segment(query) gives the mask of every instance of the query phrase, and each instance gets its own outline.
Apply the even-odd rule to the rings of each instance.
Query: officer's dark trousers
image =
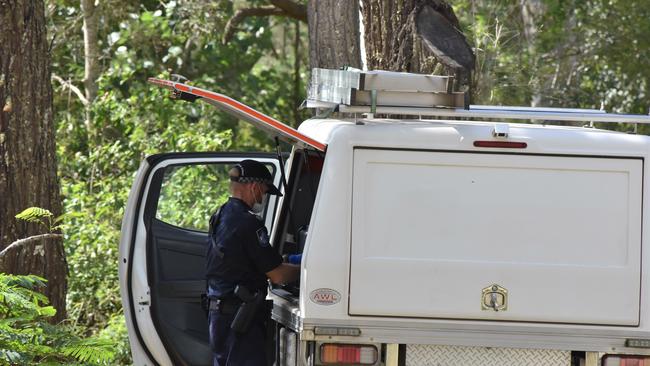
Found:
[[[209,329],[210,343],[213,353],[213,366],[267,366],[267,360],[265,352],[266,331],[265,326],[265,318],[262,316],[257,316],[246,333],[236,333],[230,327],[235,314],[223,314],[218,310],[211,310],[209,313]]]

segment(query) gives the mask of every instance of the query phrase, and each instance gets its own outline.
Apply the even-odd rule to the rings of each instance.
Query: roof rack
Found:
[[[447,117],[471,119],[500,119],[550,121],[561,121],[595,123],[617,123],[650,124],[650,115],[618,114],[589,109],[519,107],[507,106],[488,106],[470,105],[468,109],[460,108],[451,109],[447,108],[395,107],[377,107],[373,113],[380,114],[407,115],[438,117]],[[371,113],[370,107],[359,106],[337,105],[338,111],[344,113]]]
[[[551,108],[505,106],[467,105],[465,93],[452,92],[453,77],[449,76],[426,75],[381,71],[364,71],[355,69],[339,70],[315,69],[313,70],[306,103],[306,108],[323,108],[344,113],[359,114],[414,115],[418,116],[471,119],[526,120],[551,122],[555,121],[584,122],[593,127],[593,123],[615,123],[650,124],[650,115],[619,114],[611,113],[596,109]]]

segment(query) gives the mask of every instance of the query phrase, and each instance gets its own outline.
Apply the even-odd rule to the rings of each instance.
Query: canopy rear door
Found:
[[[578,157],[355,149],[354,158],[351,269],[349,311],[351,315],[410,317],[637,326],[639,322],[643,160],[635,158]]]
[[[183,83],[160,79],[150,78],[149,82],[153,84],[173,90],[176,96],[181,99],[192,100],[200,98],[206,102],[238,118],[248,122],[268,133],[271,137],[276,138],[303,148],[309,148],[324,152],[326,148],[325,144],[299,132],[293,128],[244,104],[236,100],[225,95],[189,85]]]

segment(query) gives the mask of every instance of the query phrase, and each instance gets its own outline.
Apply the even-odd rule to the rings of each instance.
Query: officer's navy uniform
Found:
[[[267,278],[265,274],[282,264],[282,257],[270,245],[267,231],[262,221],[250,211],[250,207],[242,200],[231,197],[211,218],[210,240],[208,245],[206,275],[208,286],[208,296],[211,301],[209,316],[209,329],[211,346],[214,356],[214,365],[223,366],[267,366],[267,360],[265,352],[266,328],[266,321],[270,318],[269,309],[264,306],[260,306],[253,322],[245,333],[237,333],[231,329],[231,324],[241,301],[234,294],[234,290],[237,285],[243,286],[251,292],[267,291]]]

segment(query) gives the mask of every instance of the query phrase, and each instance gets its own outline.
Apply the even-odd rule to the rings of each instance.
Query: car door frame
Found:
[[[246,159],[254,159],[275,165],[274,184],[280,186],[281,179],[278,159],[276,155],[267,153],[218,152],[214,153],[172,153],[152,155],[145,160],[139,171],[130,194],[138,193],[129,199],[122,224],[122,235],[120,243],[120,279],[124,309],[129,333],[137,337],[130,337],[135,363],[139,362],[135,358],[137,352],[144,353],[150,359],[142,361],[158,364],[183,364],[182,360],[172,359],[168,344],[158,334],[159,327],[151,310],[151,281],[149,265],[150,253],[148,231],[144,216],[151,198],[152,181],[156,172],[169,166],[204,164],[217,162],[232,163]],[[266,223],[273,224],[278,205],[277,197],[271,197],[268,204]],[[157,192],[156,201],[161,192]]]

